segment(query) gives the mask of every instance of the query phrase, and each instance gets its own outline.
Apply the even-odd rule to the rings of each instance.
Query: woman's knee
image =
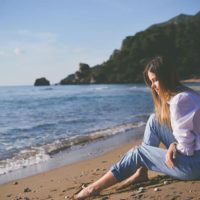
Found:
[[[159,131],[159,127],[160,127],[157,119],[155,114],[151,114],[146,125],[146,126],[144,134],[143,143],[147,145],[154,146],[159,146],[160,142]]]
[[[137,148],[131,149],[122,157],[122,158],[119,162],[112,166],[111,171],[115,177],[118,181],[121,181],[130,176],[134,173],[135,173],[138,168],[140,165],[140,151],[139,153],[140,146],[135,147]]]
[[[153,124],[154,126],[155,122],[157,122],[157,121],[155,113],[152,113],[149,118],[147,122],[147,124],[152,126]]]

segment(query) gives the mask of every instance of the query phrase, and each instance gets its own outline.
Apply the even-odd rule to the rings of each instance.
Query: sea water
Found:
[[[94,142],[103,138],[104,141],[117,135],[121,135],[128,131],[134,134],[134,130],[139,127],[144,126],[150,114],[154,109],[150,90],[143,84],[108,84],[103,85],[78,85],[56,86],[37,87],[31,86],[14,86],[0,87],[0,180],[2,175],[9,174],[9,172],[41,163],[48,162],[52,157],[67,149],[73,151],[77,145],[81,145]],[[199,86],[199,82],[190,86]],[[104,147],[105,149],[107,144],[103,141]]]

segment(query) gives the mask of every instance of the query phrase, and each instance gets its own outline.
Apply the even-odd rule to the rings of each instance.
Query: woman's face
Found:
[[[151,83],[151,86],[152,90],[157,91],[155,92],[159,95],[160,88],[159,81],[156,76],[155,73],[153,73],[149,71],[148,72],[148,76]]]

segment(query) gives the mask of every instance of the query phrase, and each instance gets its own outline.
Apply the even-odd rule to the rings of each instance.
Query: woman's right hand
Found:
[[[166,163],[168,167],[173,168],[175,167],[174,161],[176,158],[177,149],[176,148],[176,143],[172,143],[172,145],[171,143],[168,149],[166,154],[166,158],[165,163]]]

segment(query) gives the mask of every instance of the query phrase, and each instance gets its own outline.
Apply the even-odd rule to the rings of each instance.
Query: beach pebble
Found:
[[[141,187],[136,191],[136,195],[137,194],[143,193],[145,189],[143,188],[145,187]]]
[[[194,198],[192,197],[185,197],[187,198],[183,200],[192,200]]]
[[[105,197],[101,198],[101,200],[105,200],[110,199],[108,197]]]
[[[22,200],[22,197],[18,197],[16,196],[14,200]]]
[[[138,189],[143,191],[144,189],[144,187],[141,187]]]
[[[32,190],[31,189],[27,187],[27,188],[24,189],[25,194],[27,192],[31,192]]]
[[[183,200],[192,200],[194,198],[192,197],[185,197],[187,198]]]
[[[169,182],[168,181],[164,181],[164,185],[167,185]]]
[[[140,190],[136,191],[136,194],[139,194],[143,192],[143,190]]]
[[[100,171],[100,169],[98,167],[96,170],[95,168],[95,172]]]
[[[18,182],[17,181],[12,184],[14,185],[18,185]]]
[[[158,188],[154,188],[155,193],[156,192],[161,190]]]

